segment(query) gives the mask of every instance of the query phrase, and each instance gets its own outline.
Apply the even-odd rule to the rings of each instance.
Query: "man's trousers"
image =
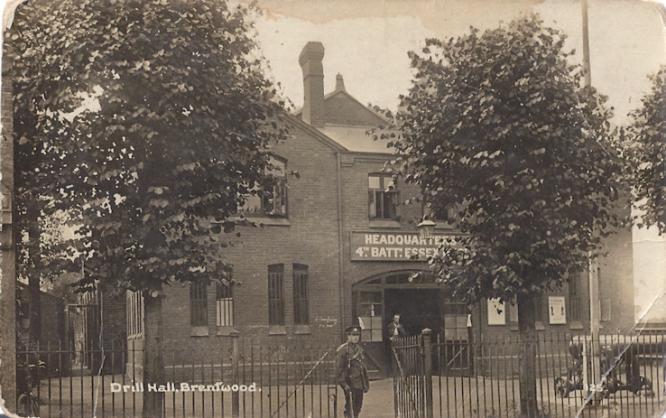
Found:
[[[344,414],[345,418],[359,418],[364,396],[364,391],[361,389],[351,389],[345,393],[345,405]]]

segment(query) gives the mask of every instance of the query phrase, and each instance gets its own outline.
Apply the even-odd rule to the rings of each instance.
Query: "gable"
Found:
[[[376,114],[344,91],[337,91],[324,98],[324,111],[325,123],[340,125],[363,126],[375,126],[384,125],[387,123]]]

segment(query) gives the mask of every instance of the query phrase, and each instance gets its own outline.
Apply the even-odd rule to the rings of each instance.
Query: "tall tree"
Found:
[[[440,281],[469,304],[488,298],[498,298],[507,302],[517,301],[521,342],[520,408],[523,416],[538,416],[536,392],[535,297],[566,282],[569,271],[584,270],[590,253],[599,254],[602,238],[623,221],[615,208],[621,186],[621,166],[609,121],[610,113],[603,105],[605,99],[589,88],[582,87],[582,70],[567,61],[573,53],[564,51],[565,34],[545,26],[536,15],[516,20],[505,26],[483,32],[473,29],[465,35],[445,41],[429,38],[421,53],[409,52],[414,72],[413,84],[408,94],[401,97],[401,106],[395,117],[397,132],[385,131],[380,135],[390,138],[399,155],[396,162],[406,180],[422,186],[426,200],[439,219],[446,219],[447,209],[455,206],[458,215],[452,220],[462,234],[443,247],[442,254],[431,259],[430,264]]]
[[[652,84],[650,92],[643,97],[641,107],[630,114],[634,122],[629,127],[625,145],[631,165],[632,183],[638,208],[641,210],[641,224],[656,226],[661,234],[666,233],[666,66],[663,66],[658,72],[650,77]]]
[[[231,268],[222,258],[226,240],[219,233],[233,229],[227,219],[258,184],[271,183],[268,150],[272,144],[286,138],[286,124],[280,123],[282,104],[271,82],[262,74],[266,66],[253,40],[250,10],[243,6],[230,7],[222,0],[197,1],[137,0],[99,2],[92,0],[32,1],[19,7],[8,39],[17,58],[13,70],[15,92],[16,136],[28,155],[37,157],[16,173],[35,197],[46,191],[45,198],[52,208],[80,213],[78,235],[83,238],[86,276],[79,284],[80,289],[100,284],[107,288],[139,290],[145,294],[145,381],[163,381],[161,304],[164,284],[217,280],[229,284]],[[162,416],[160,395],[148,391],[144,395],[144,416]],[[42,181],[30,183],[29,177],[38,172]]]

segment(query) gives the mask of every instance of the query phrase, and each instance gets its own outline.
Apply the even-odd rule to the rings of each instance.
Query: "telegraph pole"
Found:
[[[5,44],[5,53],[2,61],[1,112],[2,131],[0,137],[0,170],[2,174],[0,193],[1,210],[0,241],[0,409],[4,398],[4,408],[8,410],[15,410],[16,390],[16,277],[15,236],[12,217],[13,213],[14,179],[12,83],[11,78],[11,61],[12,57]]]
[[[585,80],[585,86],[591,87],[591,69],[590,60],[589,41],[588,18],[588,0],[581,0],[582,16],[583,44],[583,64]]]
[[[588,260],[589,302],[590,316],[591,352],[592,356],[591,361],[591,383],[595,385],[592,389],[597,389],[596,385],[601,384],[600,355],[600,313],[601,315],[599,292],[599,277],[597,267],[591,253],[588,253]],[[583,58],[584,80],[586,87],[591,87],[591,72],[588,23],[588,0],[581,0],[581,7],[583,39]],[[596,393],[594,393],[592,399],[596,399]]]

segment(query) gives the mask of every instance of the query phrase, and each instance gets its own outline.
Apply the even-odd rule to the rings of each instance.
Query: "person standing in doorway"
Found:
[[[392,322],[388,326],[388,336],[391,341],[397,337],[402,337],[408,335],[404,327],[400,322],[400,313],[394,313]]]
[[[367,370],[365,363],[364,352],[360,345],[360,328],[356,327],[349,327],[345,330],[347,337],[347,342],[338,347],[336,351],[336,378],[337,382],[342,388],[345,395],[345,405],[344,414],[345,418],[358,418],[362,407],[364,394],[368,392],[369,388],[369,382]]]
[[[393,375],[397,375],[400,369],[398,362],[402,362],[402,359],[398,352],[392,346],[395,342],[396,338],[407,336],[407,333],[404,327],[400,322],[400,313],[396,312],[393,316],[393,320],[387,326],[388,345],[387,349],[389,354],[390,359],[389,364]]]

